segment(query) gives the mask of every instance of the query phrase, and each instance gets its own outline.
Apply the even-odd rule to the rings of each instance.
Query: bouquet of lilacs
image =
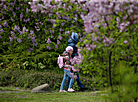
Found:
[[[70,59],[71,64],[75,66],[72,66],[73,73],[74,72],[79,72],[79,68],[78,67],[82,62],[83,57],[80,53],[81,49],[78,49],[77,53],[78,51],[78,56],[76,56],[72,59]]]

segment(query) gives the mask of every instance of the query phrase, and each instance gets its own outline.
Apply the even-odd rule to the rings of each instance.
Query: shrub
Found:
[[[53,90],[59,91],[62,80],[64,75],[63,73],[59,74],[58,74],[54,71],[50,71],[46,70],[42,72],[38,72],[37,70],[37,72],[34,70],[23,70],[19,69],[21,70],[13,70],[12,72],[12,70],[5,72],[7,71],[1,71],[0,74],[1,78],[0,76],[0,86],[12,86],[21,87],[27,89],[31,89],[35,87],[46,83],[49,84],[50,88]],[[95,82],[97,80],[95,80],[91,78],[85,77],[80,75],[81,82],[82,82],[84,86],[88,86],[89,88],[89,90],[99,90],[100,87],[98,85],[99,83],[97,82],[99,81]],[[80,89],[79,88],[76,81],[74,81],[73,87],[76,91]]]

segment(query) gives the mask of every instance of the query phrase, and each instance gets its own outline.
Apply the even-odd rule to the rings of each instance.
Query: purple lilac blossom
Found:
[[[52,33],[54,33],[54,30],[52,30]]]
[[[127,44],[129,42],[126,40],[125,39],[124,44]]]
[[[19,29],[21,28],[17,27],[17,25],[14,26],[14,31],[17,31],[15,32],[19,31]]]
[[[30,18],[28,18],[27,20],[29,23],[30,19]]]
[[[50,33],[52,33],[52,30],[50,28]]]
[[[13,38],[9,36],[10,41],[13,41]]]
[[[19,31],[20,35],[23,35],[23,32],[21,31]]]
[[[11,46],[13,45],[11,43],[7,43]]]
[[[17,40],[20,44],[21,43],[21,39],[17,38]]]
[[[69,33],[71,31],[66,31],[66,33]]]
[[[16,14],[17,13],[13,12],[13,15],[16,16]]]
[[[34,46],[37,46],[37,43],[33,43]]]
[[[3,27],[8,27],[8,24],[6,20],[3,24],[5,26]]]
[[[89,47],[88,43],[87,45],[86,43],[86,47]]]
[[[23,13],[21,12],[20,17],[21,21],[23,17]]]
[[[49,37],[47,41],[48,44],[52,42],[51,41]]]
[[[86,48],[88,49],[86,50],[91,51],[91,48],[89,47]]]
[[[40,29],[35,29],[38,31],[40,31]]]
[[[26,29],[26,32],[28,32],[28,29]]]
[[[32,51],[35,49],[31,48],[29,49]]]
[[[59,39],[62,40],[62,36],[60,35],[59,34]]]
[[[32,38],[30,37],[32,36],[28,36],[28,39]]]
[[[15,5],[15,3],[11,3],[11,5]]]
[[[14,11],[12,10],[14,9],[10,8],[11,11]]]
[[[81,37],[79,41],[82,42],[83,41]]]
[[[1,18],[4,19],[4,16]]]
[[[10,30],[11,34],[15,34],[12,30],[11,32]]]
[[[27,22],[26,18],[25,20],[24,18],[24,22]]]
[[[61,41],[57,40],[57,44],[60,44],[60,42]]]
[[[8,8],[5,4],[4,6],[4,9],[7,10],[8,10]]]
[[[34,31],[32,30],[30,30],[30,35],[33,35],[34,33]]]
[[[51,47],[47,46],[47,49],[50,50],[51,50]]]
[[[0,24],[0,29],[2,29],[2,26]]]
[[[73,25],[72,23],[70,27],[73,27]]]
[[[64,26],[65,23],[60,24],[63,26]]]
[[[29,11],[28,7],[27,9],[26,7],[26,13],[30,12]]]
[[[27,51],[31,53],[31,50],[27,49],[29,50]]]
[[[63,31],[62,27],[61,29],[60,27],[60,31]]]
[[[21,8],[19,7],[14,8],[17,10],[18,10]]]
[[[5,31],[2,29],[1,28],[0,33]]]
[[[13,36],[13,39],[16,39],[16,36]]]
[[[97,45],[93,45],[93,44],[89,46],[94,49],[98,46]]]
[[[35,36],[31,38],[33,44],[34,43],[36,42]]]
[[[22,31],[23,33],[23,35],[26,29],[26,27],[24,26]]]
[[[58,45],[55,45],[56,50],[58,47]]]

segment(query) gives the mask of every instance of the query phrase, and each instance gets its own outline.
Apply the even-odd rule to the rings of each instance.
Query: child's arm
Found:
[[[79,72],[80,70],[79,69],[75,69],[73,65],[72,68],[73,72]]]

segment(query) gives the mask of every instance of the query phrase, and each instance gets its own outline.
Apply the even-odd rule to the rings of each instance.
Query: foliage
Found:
[[[35,87],[46,83],[49,84],[50,88],[54,91],[59,91],[60,87],[63,77],[64,74],[62,73],[59,74],[53,71],[54,70],[50,71],[47,71],[49,70],[41,72],[30,70],[23,70],[19,69],[21,70],[12,70],[5,72],[7,71],[1,71],[0,74],[1,78],[0,76],[0,86],[14,86],[23,88],[27,89],[31,89]],[[99,90],[100,88],[100,86],[98,86],[100,83],[94,79],[93,79],[86,77],[80,75],[81,81],[85,86],[89,86],[89,90],[96,91],[94,90]],[[77,83],[75,80],[74,83],[73,87],[76,91],[79,90],[79,87],[77,87]]]
[[[138,86],[137,84],[138,80],[138,75],[136,74],[134,74],[134,68],[124,64],[125,63],[120,63],[114,70],[115,77],[113,79],[113,83],[115,83],[117,84],[113,86],[114,90],[114,93],[109,92],[109,96],[105,98],[109,98],[112,102],[130,102],[134,100],[132,99],[137,99],[138,97],[138,91],[137,93],[136,89]]]
[[[57,67],[56,61],[58,56],[64,51],[67,45],[67,41],[73,31],[79,34],[80,41],[77,46],[82,50],[83,60],[79,67],[83,69],[82,70],[83,74],[87,75],[97,80],[95,82],[98,86],[97,82],[100,83],[99,86],[110,86],[113,93],[114,91],[114,85],[119,84],[114,80],[117,77],[114,72],[117,68],[118,63],[124,63],[131,67],[133,66],[133,76],[137,75],[137,56],[138,46],[137,48],[138,34],[138,19],[138,1],[130,0],[122,0],[121,2],[118,0],[114,1],[108,0],[99,0],[99,2],[92,0],[62,0],[53,0],[49,1],[45,0],[38,0],[28,1],[22,2],[22,0],[13,2],[9,0],[10,1],[1,1],[0,22],[0,52],[2,52],[0,61],[2,62],[0,65],[1,69],[9,68],[13,67],[29,69],[33,68],[38,69],[46,68],[53,69]],[[135,100],[138,99],[135,97],[131,97]],[[26,60],[28,64],[22,64],[26,62]],[[136,86],[136,93],[138,88]]]
[[[88,14],[84,15],[81,15],[84,22],[85,30],[87,34],[82,43],[78,43],[78,46],[82,48],[82,54],[84,58],[83,62],[81,66],[84,74],[89,75],[96,78],[96,79],[100,79],[103,85],[110,85],[111,89],[111,90],[114,94],[114,85],[118,85],[118,83],[113,83],[113,79],[118,77],[114,75],[114,70],[118,69],[116,68],[118,64],[123,62],[126,63],[130,66],[129,67],[133,66],[133,70],[131,70],[134,76],[137,75],[137,56],[136,51],[137,53],[137,48],[135,44],[137,43],[137,37],[134,38],[134,36],[137,36],[137,31],[138,33],[137,26],[137,17],[138,13],[136,10],[138,6],[138,2],[136,0],[135,2],[131,1],[124,0],[123,2],[114,1],[110,1],[106,0],[105,2],[99,2],[87,1],[84,6],[84,8],[88,8],[89,10]],[[137,100],[137,96],[135,98],[131,96],[132,99]],[[135,87],[135,92],[137,92],[137,87]],[[129,87],[133,87],[132,83]],[[120,97],[118,98],[123,101]],[[125,85],[122,87],[125,88]],[[125,67],[122,68],[126,69]],[[91,18],[93,19],[88,19]],[[123,94],[122,92],[121,95]]]
[[[50,1],[51,2],[43,1],[42,2],[27,0],[29,1],[21,1],[11,0],[7,1],[1,1],[0,3],[1,11],[0,18],[1,16],[0,23],[0,40],[1,46],[0,50],[2,55],[2,59],[1,60],[3,64],[2,69],[9,67],[10,62],[16,62],[16,63],[21,65],[25,62],[27,61],[31,64],[32,63],[39,64],[37,63],[42,63],[48,60],[48,63],[45,63],[46,66],[51,66],[49,69],[52,67],[57,67],[57,64],[55,64],[56,58],[58,53],[62,53],[65,49],[67,45],[67,41],[72,32],[78,32],[79,35],[82,36],[81,34],[83,31],[83,22],[80,16],[80,13],[83,12],[80,8],[78,3],[76,2],[73,3],[69,1],[58,2]],[[47,54],[50,55],[44,58],[42,54]],[[25,68],[21,66],[20,68]],[[55,58],[51,57],[54,56]],[[65,8],[68,7],[68,9]],[[50,62],[53,61],[53,63]]]

